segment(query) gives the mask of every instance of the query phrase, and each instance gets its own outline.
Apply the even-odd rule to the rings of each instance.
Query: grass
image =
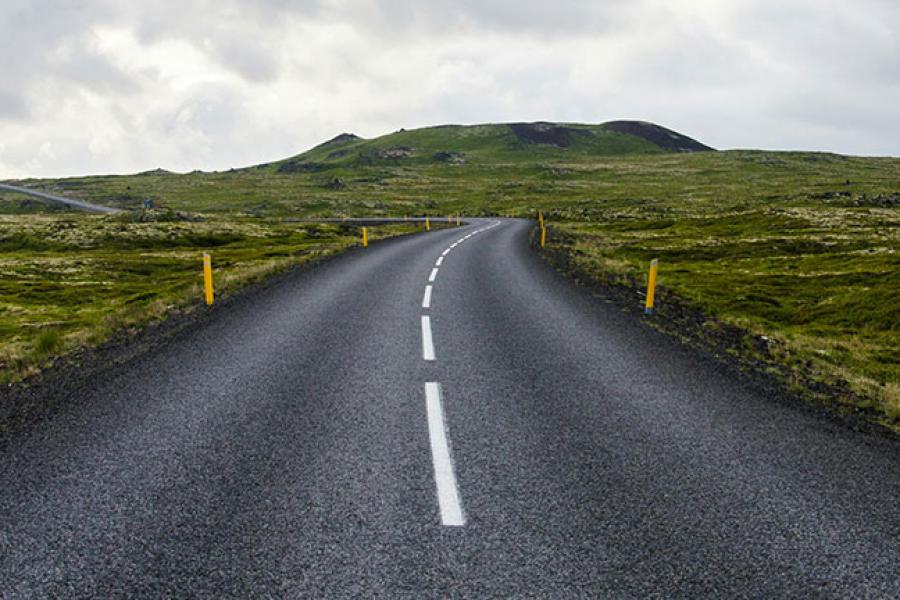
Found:
[[[358,227],[335,224],[294,224],[250,218],[208,217],[201,221],[144,220],[146,215],[93,216],[75,213],[64,215],[0,216],[0,381],[11,382],[36,373],[59,355],[104,341],[119,330],[136,328],[177,311],[200,307],[202,300],[202,252],[212,253],[217,298],[293,265],[339,252],[359,243]],[[417,230],[417,225],[395,225],[370,228],[370,240]]]
[[[334,252],[353,242],[328,228],[290,232],[276,222],[286,217],[440,215],[454,213],[530,217],[542,209],[555,233],[550,241],[593,279],[643,285],[648,260],[660,258],[661,299],[676,297],[703,311],[711,319],[772,340],[772,357],[810,380],[847,383],[861,406],[876,411],[884,421],[900,426],[900,315],[897,295],[900,278],[900,159],[851,157],[823,153],[748,151],[682,154],[662,152],[626,135],[598,136],[568,149],[523,143],[501,125],[403,131],[374,140],[353,140],[337,147],[315,149],[292,160],[316,165],[310,170],[279,172],[285,161],[227,172],[178,174],[161,172],[119,177],[90,177],[25,183],[124,208],[136,208],[148,197],[170,210],[205,214],[207,222],[135,225],[120,233],[113,218],[99,219],[94,226],[72,226],[73,216],[8,217],[19,224],[0,238],[0,267],[17,275],[11,289],[0,290],[4,305],[0,330],[3,348],[24,331],[53,322],[67,345],[73,334],[72,319],[102,320],[102,315],[136,306],[167,306],[138,281],[151,275],[174,298],[196,274],[197,251],[209,247],[226,269],[268,260],[291,260],[302,247]],[[380,151],[400,147],[410,148],[409,157],[387,158]],[[464,155],[464,164],[437,160],[437,151]],[[78,285],[58,280],[76,268]],[[78,241],[86,227],[90,242]]]
[[[571,235],[567,252],[579,270],[623,282],[644,282],[646,269],[652,257],[660,260],[659,285],[711,316],[786,347],[807,372],[818,372],[823,381],[848,382],[852,390],[867,398],[892,421],[900,417],[900,401],[897,385],[900,380],[900,305],[895,300],[900,263],[897,234],[900,221],[897,211],[851,208],[809,209],[793,208],[742,210],[733,213],[698,205],[693,215],[683,215],[674,222],[666,217],[603,221],[565,221],[554,226]]]

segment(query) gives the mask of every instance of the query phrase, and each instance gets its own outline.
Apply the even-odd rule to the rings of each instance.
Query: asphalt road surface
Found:
[[[475,220],[467,226],[373,244],[286,279],[242,302],[220,307],[208,322],[85,389],[38,424],[12,434],[0,451],[0,581],[6,598],[552,597],[900,598],[900,445],[886,438],[857,433],[809,411],[775,401],[559,277],[528,248],[526,221]]]
[[[35,197],[66,205],[83,211],[101,213],[113,213],[120,212],[120,209],[95,204],[88,202],[77,200],[24,187],[16,186],[5,184],[0,184],[0,190],[10,191]]]

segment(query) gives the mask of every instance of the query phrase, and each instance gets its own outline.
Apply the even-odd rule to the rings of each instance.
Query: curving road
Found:
[[[528,222],[477,220],[467,226],[378,243],[346,254],[232,305],[217,308],[216,317],[72,397],[38,426],[11,434],[0,451],[0,596],[13,598],[140,597],[249,598],[338,597],[661,597],[900,597],[900,445],[888,439],[859,434],[804,410],[775,402],[562,279],[527,247]]]
[[[121,209],[90,203],[40,191],[29,188],[4,184],[0,184],[0,190],[9,191],[32,196],[58,203],[74,208],[88,212],[105,213],[114,213],[121,212]]]

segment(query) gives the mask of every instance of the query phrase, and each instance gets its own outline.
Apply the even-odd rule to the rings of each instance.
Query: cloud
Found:
[[[718,147],[807,148],[866,154],[896,154],[900,119],[900,41],[893,25],[900,22],[900,5],[892,0],[733,0],[573,0],[553,3],[531,0],[436,0],[426,3],[391,0],[218,0],[162,0],[152,3],[124,3],[111,0],[7,0],[0,5],[0,53],[7,57],[0,89],[0,177],[41,176],[138,171],[159,166],[175,170],[220,169],[287,157],[345,130],[371,136],[398,129],[435,124],[548,119],[595,122],[627,117],[658,121]]]

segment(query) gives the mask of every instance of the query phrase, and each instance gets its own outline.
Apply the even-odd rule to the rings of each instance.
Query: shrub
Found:
[[[40,355],[49,355],[59,349],[62,343],[62,337],[59,331],[54,329],[48,329],[41,332],[36,341],[36,353]]]

